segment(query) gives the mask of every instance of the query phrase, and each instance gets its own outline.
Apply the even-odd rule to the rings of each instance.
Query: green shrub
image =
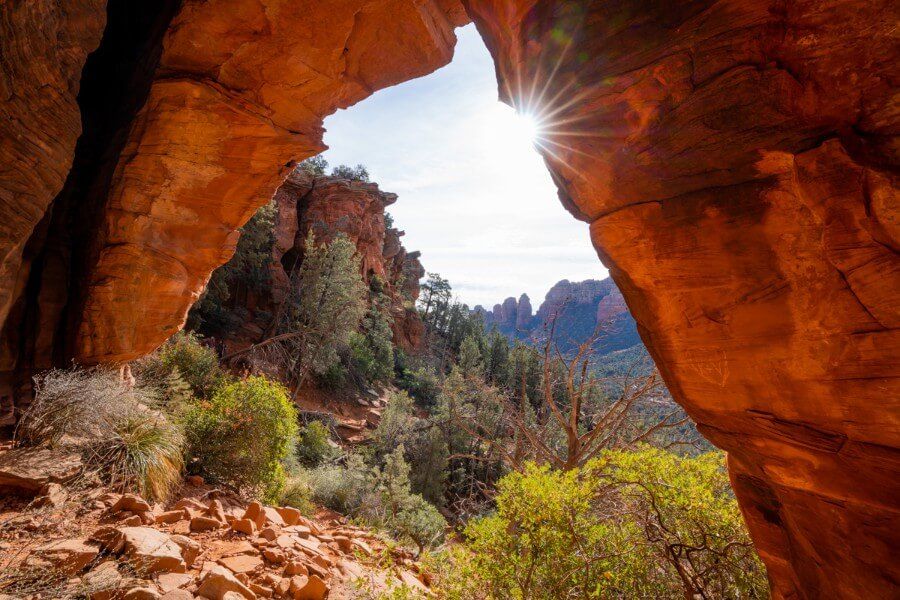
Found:
[[[297,508],[302,513],[307,516],[311,516],[314,511],[314,506],[311,499],[311,492],[309,480],[307,474],[303,471],[291,474],[288,478],[279,503],[283,506],[287,506]]]
[[[354,514],[362,504],[365,495],[371,484],[371,475],[368,468],[360,455],[352,454],[347,457],[345,466],[335,464],[322,466],[309,472],[309,482],[312,499],[317,503],[344,514]]]
[[[766,597],[765,572],[753,549],[731,492],[720,454],[685,459],[661,450],[645,449],[635,452],[607,452],[581,469],[564,472],[529,464],[523,473],[512,473],[499,481],[496,514],[470,522],[465,532],[476,579],[490,598],[566,598],[570,597],[623,598],[679,597],[756,598]]]
[[[386,459],[384,468],[374,472],[371,490],[365,497],[359,511],[360,516],[371,525],[385,529],[402,541],[411,542],[416,546],[419,554],[442,539],[447,523],[436,508],[417,494],[412,493],[409,478],[410,468],[404,457],[405,449],[401,443]]]
[[[200,401],[187,412],[185,429],[188,437],[191,456],[195,458],[204,475],[211,479],[257,495],[267,500],[277,499],[285,485],[286,477],[283,465],[295,447],[297,432],[297,412],[284,387],[263,377],[252,377],[245,380],[229,384],[219,389],[209,401]]]
[[[403,366],[396,380],[397,386],[408,393],[419,405],[425,408],[431,408],[435,406],[441,391],[441,385],[440,380],[433,368],[426,366]]]
[[[296,449],[298,461],[305,467],[316,467],[324,461],[334,457],[337,451],[329,442],[329,429],[319,421],[312,421],[300,430]]]
[[[189,332],[179,332],[170,338],[155,354],[155,358],[146,359],[139,362],[138,377],[145,378],[158,378],[165,373],[177,372],[184,381],[188,384],[195,395],[200,398],[210,398],[217,388],[228,380],[227,375],[220,366],[218,356],[213,349],[202,344],[200,339],[196,334]]]

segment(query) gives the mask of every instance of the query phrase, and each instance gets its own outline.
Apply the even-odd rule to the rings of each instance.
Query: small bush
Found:
[[[139,362],[138,377],[146,378],[143,373],[166,373],[176,370],[198,398],[209,398],[218,387],[227,381],[226,373],[221,368],[217,354],[213,349],[202,344],[198,336],[189,332],[179,332],[173,336],[150,358]]]
[[[371,486],[371,478],[369,470],[361,456],[352,454],[347,457],[346,466],[336,465],[330,465],[322,466],[309,472],[309,482],[312,499],[317,503],[344,514],[354,514],[360,507],[367,491]]]
[[[401,367],[400,372],[396,380],[396,384],[413,398],[420,407],[431,408],[436,405],[441,389],[441,384],[436,372],[430,367],[424,366],[410,367]]]
[[[143,496],[151,500],[165,501],[181,478],[183,466],[184,437],[180,429],[160,414],[138,409],[133,414],[124,416],[111,424],[111,436],[92,447],[91,460],[107,473],[111,484],[124,489],[133,487]]]
[[[157,397],[151,388],[139,384],[132,387],[126,385],[115,371],[74,369],[48,371],[35,378],[35,399],[21,418],[16,434],[19,444],[34,445],[64,443],[82,452],[87,463],[98,469],[99,475],[109,483],[121,489],[134,489],[151,500],[165,500],[180,478],[183,466],[184,439],[180,428],[156,406]]]
[[[297,413],[283,386],[260,376],[223,386],[207,401],[199,402],[188,411],[185,425],[191,456],[195,458],[203,474],[211,479],[260,496],[267,500],[277,499],[286,483],[283,463],[293,451],[297,434]]]
[[[336,449],[332,447],[329,441],[329,432],[328,428],[318,421],[312,421],[300,430],[297,445],[297,457],[301,465],[308,467],[316,467],[324,461],[334,457],[336,453]]]
[[[369,181],[369,174],[365,166],[361,164],[357,164],[354,168],[343,164],[337,166],[332,169],[332,176],[356,181],[367,182]]]
[[[371,492],[366,495],[360,509],[360,515],[373,526],[384,528],[402,541],[412,542],[416,546],[419,554],[443,538],[447,523],[434,506],[430,504],[419,495],[411,492],[409,476],[410,468],[404,457],[405,449],[401,443],[386,459],[384,468],[373,473]]]
[[[118,419],[124,410],[136,403],[153,404],[154,395],[141,387],[130,389],[123,384],[114,370],[73,368],[64,370],[56,369],[39,374],[34,379],[35,397],[17,423],[16,438],[19,443],[27,445],[56,444],[66,438],[73,442],[101,439],[109,430],[110,424]]]
[[[304,472],[294,474],[288,478],[280,502],[281,505],[296,508],[309,517],[314,511],[314,506],[311,500],[311,491],[308,477]]]

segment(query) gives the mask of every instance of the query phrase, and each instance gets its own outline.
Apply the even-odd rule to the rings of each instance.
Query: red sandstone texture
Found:
[[[71,166],[76,141],[81,132],[81,120],[76,100],[82,71],[87,55],[97,47],[106,21],[102,0],[86,0],[66,2],[66,11],[60,11],[57,0],[36,0],[27,2],[3,2],[0,6],[0,154],[0,300],[0,331],[17,299],[23,296],[34,255],[25,252],[30,237],[39,243],[47,226],[38,227],[54,197],[60,192]],[[4,332],[0,339],[0,372],[15,368],[17,351],[13,338]]]
[[[897,3],[887,0],[710,0],[593,2],[565,0],[463,0],[495,58],[503,99],[548,116],[544,152],[566,208],[590,223],[595,247],[617,282],[670,389],[710,439],[728,451],[735,488],[779,598],[879,598],[897,595],[900,479],[900,335],[897,199]],[[53,222],[68,211],[82,231],[70,260],[45,261],[27,284],[26,246],[66,247],[67,220],[52,228],[46,244],[32,232],[66,176],[79,126],[74,100],[80,64],[96,45],[104,21],[101,2],[5,2],[2,7],[2,128],[0,196],[0,318],[14,305],[28,305],[37,314],[10,316],[3,325],[4,377],[47,362],[127,360],[151,350],[179,327],[210,273],[233,252],[238,227],[273,194],[296,161],[320,151],[322,117],[389,85],[430,72],[451,60],[454,27],[468,19],[454,0],[320,1],[186,0],[175,14],[156,53],[151,46],[139,64],[153,66],[135,116],[118,129],[123,146],[106,154],[96,182],[53,209]]]
[[[900,466],[900,338],[898,334],[900,275],[897,193],[897,3],[881,1],[594,2],[467,0],[465,4],[495,57],[502,95],[512,104],[549,114],[544,152],[566,207],[590,223],[593,243],[618,284],[671,391],[712,441],[728,451],[734,486],[778,597],[831,598],[890,598],[898,593]]]
[[[269,266],[271,283],[259,291],[232,289],[225,309],[234,315],[227,331],[208,332],[228,342],[228,351],[262,341],[274,325],[273,320],[289,290],[290,273],[302,264],[305,240],[311,231],[317,243],[328,243],[341,233],[345,234],[356,247],[362,274],[367,284],[372,284],[375,277],[380,280],[382,291],[388,299],[395,345],[412,352],[419,346],[424,335],[424,325],[414,308],[419,292],[419,282],[425,273],[417,252],[407,252],[400,240],[405,233],[385,224],[385,208],[398,200],[395,194],[380,191],[377,184],[349,180],[331,176],[315,176],[298,167],[289,176],[275,194],[275,241]]]

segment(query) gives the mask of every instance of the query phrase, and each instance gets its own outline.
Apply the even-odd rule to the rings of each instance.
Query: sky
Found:
[[[428,76],[377,92],[364,101],[325,119],[325,143],[330,147],[324,154],[330,165],[363,163],[382,190],[398,194],[398,201],[388,208],[398,228],[406,232],[403,242],[407,250],[420,250],[426,271],[439,273],[450,281],[458,299],[472,306],[481,304],[489,308],[509,297],[527,293],[536,309],[550,287],[559,280],[602,279],[608,275],[591,246],[587,224],[574,219],[561,205],[544,162],[532,145],[533,123],[497,100],[497,88],[492,59],[472,24],[457,30],[458,42],[452,63]]]

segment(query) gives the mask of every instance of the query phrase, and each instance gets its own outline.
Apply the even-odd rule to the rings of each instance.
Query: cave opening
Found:
[[[111,0],[106,5],[106,25],[99,45],[88,57],[83,68],[77,98],[82,126],[67,179],[25,246],[23,265],[30,266],[24,291],[12,310],[13,318],[7,320],[5,334],[18,354],[13,372],[4,374],[13,397],[27,400],[30,394],[31,373],[54,366],[63,366],[72,352],[75,315],[79,315],[82,289],[71,283],[83,278],[102,242],[95,237],[103,216],[112,177],[123,151],[134,117],[144,104],[161,55],[163,37],[182,0],[149,1]]]

